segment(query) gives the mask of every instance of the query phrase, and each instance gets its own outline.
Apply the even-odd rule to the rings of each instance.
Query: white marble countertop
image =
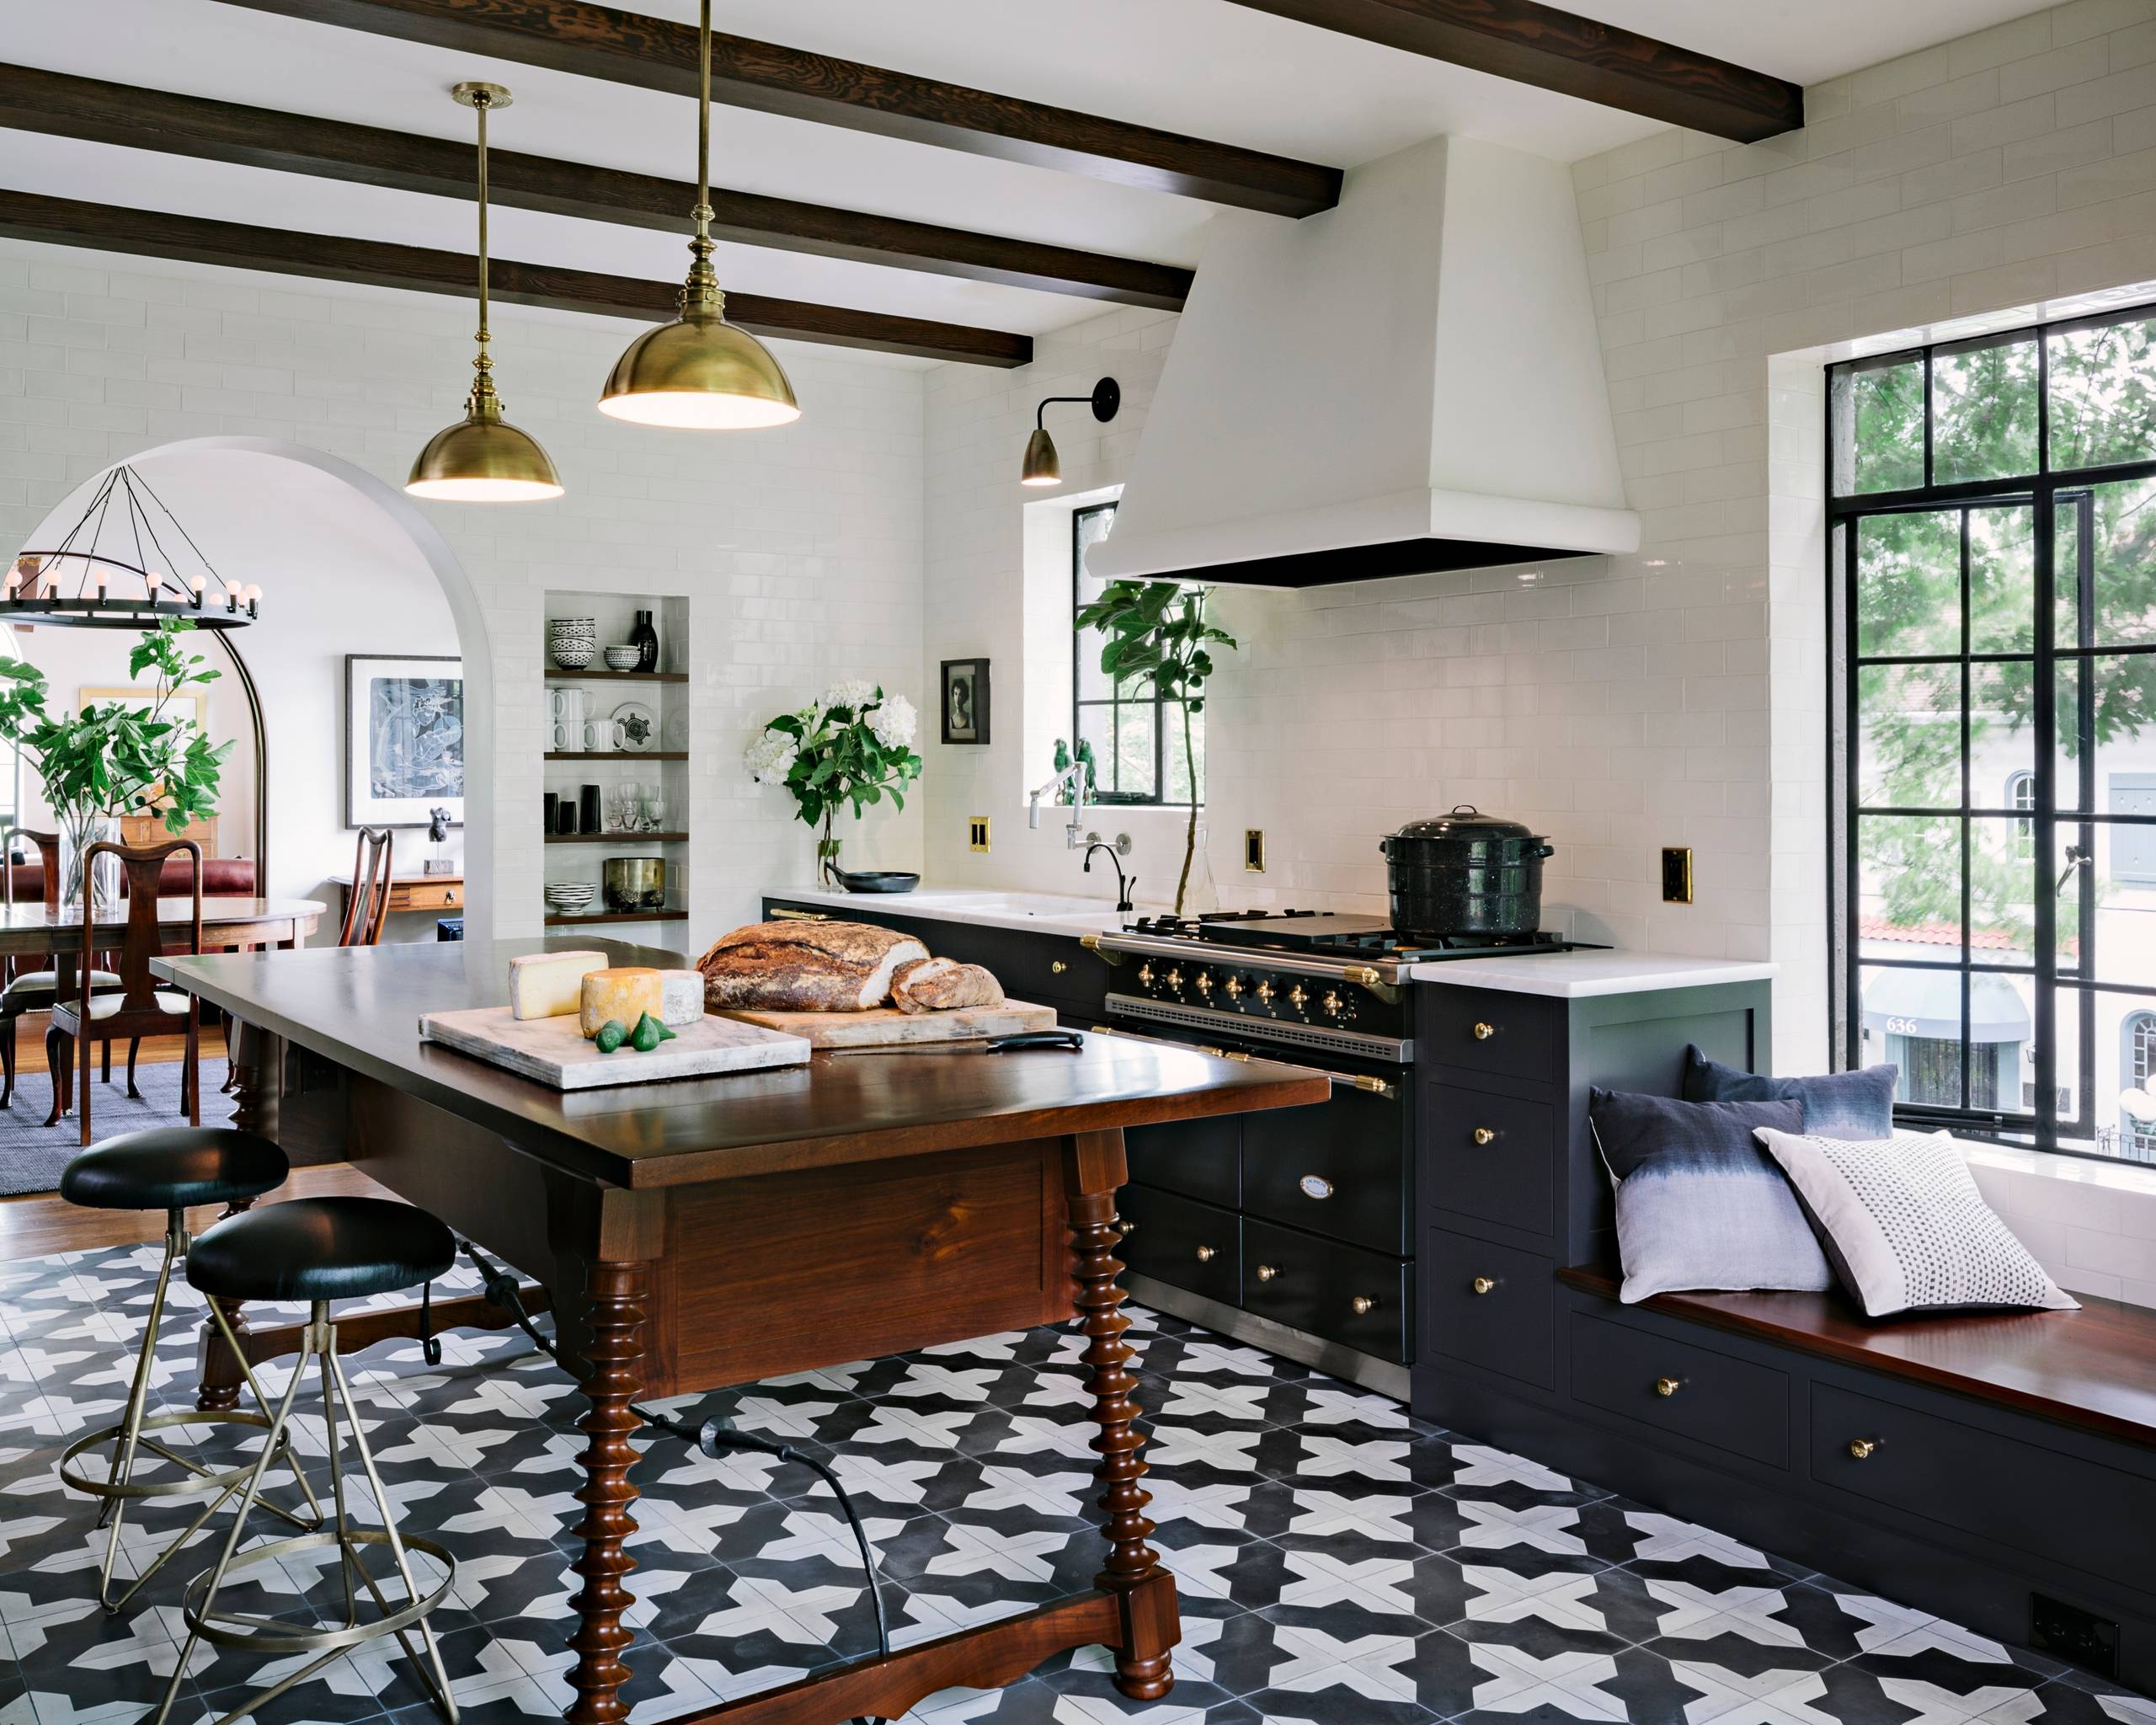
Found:
[[[1403,974],[1413,980],[1572,999],[1664,989],[1771,980],[1777,968],[1770,962],[1704,959],[1619,950],[1599,950],[1525,954],[1512,957],[1428,962],[1409,966]]]

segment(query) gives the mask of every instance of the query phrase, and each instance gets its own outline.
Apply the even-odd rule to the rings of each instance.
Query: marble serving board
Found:
[[[1053,1008],[1008,1000],[1001,1007],[962,1008],[916,1014],[890,1007],[837,1012],[729,1009],[723,1016],[751,1025],[804,1038],[814,1049],[863,1047],[976,1039],[1056,1027],[1056,1014]]]
[[[421,1038],[499,1065],[557,1089],[572,1091],[803,1064],[809,1059],[811,1044],[800,1036],[712,1015],[677,1028],[676,1036],[648,1054],[625,1046],[607,1055],[581,1035],[575,1013],[519,1022],[506,1006],[422,1015],[419,1025]]]

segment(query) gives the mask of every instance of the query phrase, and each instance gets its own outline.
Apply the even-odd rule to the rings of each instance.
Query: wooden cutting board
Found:
[[[973,1039],[1056,1027],[1054,1009],[1009,1000],[1001,1007],[963,1008],[911,1015],[892,1007],[858,1012],[824,1012],[774,1010],[733,1010],[718,1015],[805,1039],[813,1048],[863,1047]]]
[[[580,1033],[577,1014],[519,1022],[507,1007],[424,1014],[419,1025],[421,1037],[495,1064],[558,1089],[569,1091],[804,1064],[811,1055],[808,1041],[794,1035],[709,1014],[694,1024],[678,1027],[676,1036],[647,1055],[626,1046],[606,1055]]]

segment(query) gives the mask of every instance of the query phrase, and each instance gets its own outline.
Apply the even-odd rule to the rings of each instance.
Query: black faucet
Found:
[[[1135,874],[1126,875],[1120,861],[1117,846],[1106,841],[1097,840],[1087,845],[1081,872],[1091,873],[1091,856],[1097,851],[1107,852],[1116,871],[1118,878],[1118,901],[1115,908],[1119,914],[1130,913],[1134,908],[1132,895],[1136,879]]]

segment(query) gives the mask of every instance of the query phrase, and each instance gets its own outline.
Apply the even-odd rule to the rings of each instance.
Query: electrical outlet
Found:
[[[1262,830],[1247,829],[1244,835],[1244,866],[1246,872],[1262,873],[1265,871],[1265,837]]]
[[[1694,902],[1693,850],[1689,847],[1664,847],[1661,852],[1662,898],[1666,903],[1689,904]]]
[[[2031,1593],[2031,1644],[2107,1679],[2116,1675],[2119,1629],[2118,1623],[2042,1594]]]
[[[988,852],[990,849],[990,818],[985,816],[973,816],[969,818],[969,850],[974,852]]]

